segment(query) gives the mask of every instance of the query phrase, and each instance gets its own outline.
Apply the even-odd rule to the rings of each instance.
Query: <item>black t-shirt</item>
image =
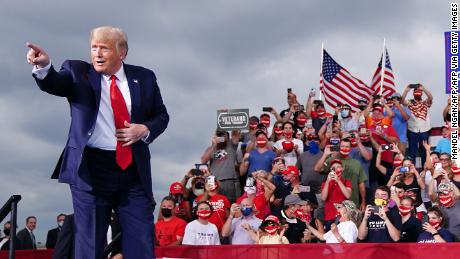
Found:
[[[302,221],[298,219],[287,219],[281,214],[285,213],[281,213],[277,215],[280,220],[281,224],[288,224],[288,228],[285,232],[284,235],[289,241],[289,243],[301,243],[301,239],[304,235],[303,232],[304,232],[306,228],[306,224]],[[296,221],[296,223],[288,222],[289,221]]]
[[[312,125],[315,130],[315,131],[317,135],[319,131],[325,122],[326,122],[327,118],[328,117],[322,118],[317,117],[312,119]]]
[[[419,206],[422,202],[421,193],[421,189],[418,183],[416,178],[414,177],[412,182],[409,184],[405,184],[404,182],[404,189],[405,191],[412,190],[416,195],[416,200],[414,205],[417,206]]]
[[[291,121],[295,122],[296,119],[299,113],[300,112],[294,112],[289,119]],[[288,112],[289,114],[290,108],[284,110],[283,109],[280,113],[281,118],[285,118],[284,117]]]
[[[389,233],[385,221],[376,214],[373,213],[369,218],[367,224],[368,230],[368,234],[365,242],[372,243],[385,243],[394,242]],[[401,230],[402,224],[401,216],[399,214],[396,210],[389,210],[386,214],[390,221],[396,229]]]
[[[401,233],[401,238],[399,242],[417,242],[417,241],[419,234],[423,231],[421,223],[417,218],[412,215],[406,222],[402,224]]]

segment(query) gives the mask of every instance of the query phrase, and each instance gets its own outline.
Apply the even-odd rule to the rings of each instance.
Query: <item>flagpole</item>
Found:
[[[384,73],[386,65],[386,56],[385,37],[383,40],[383,47],[382,56],[381,63],[382,61],[381,68],[381,74],[380,91],[380,95],[382,95],[383,89],[384,77]]]
[[[324,48],[324,42],[322,42],[321,47],[321,54],[320,69],[320,76],[322,77],[323,60]],[[322,95],[321,86],[320,84],[319,99],[322,100]],[[324,80],[323,83],[324,85]],[[321,78],[320,79],[321,81]]]

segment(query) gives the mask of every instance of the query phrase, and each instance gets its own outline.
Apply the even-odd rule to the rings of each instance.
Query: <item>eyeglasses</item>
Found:
[[[448,158],[441,158],[438,160],[443,161],[450,161],[450,159]]]

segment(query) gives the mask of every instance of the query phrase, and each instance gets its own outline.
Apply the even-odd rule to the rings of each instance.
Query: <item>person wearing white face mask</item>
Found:
[[[58,227],[50,230],[48,232],[46,242],[46,248],[49,249],[54,249],[55,247],[58,235],[64,223],[66,216],[66,215],[62,213],[57,216],[57,223]]]

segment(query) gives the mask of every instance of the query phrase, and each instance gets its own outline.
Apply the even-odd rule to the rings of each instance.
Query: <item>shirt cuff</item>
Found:
[[[48,73],[50,68],[51,68],[51,61],[48,65],[42,68],[39,68],[35,65],[32,70],[32,74],[34,74],[37,79],[42,80],[46,77]]]
[[[150,132],[148,129],[147,135],[141,139],[142,141],[148,144],[150,143],[146,140],[149,138]]]

